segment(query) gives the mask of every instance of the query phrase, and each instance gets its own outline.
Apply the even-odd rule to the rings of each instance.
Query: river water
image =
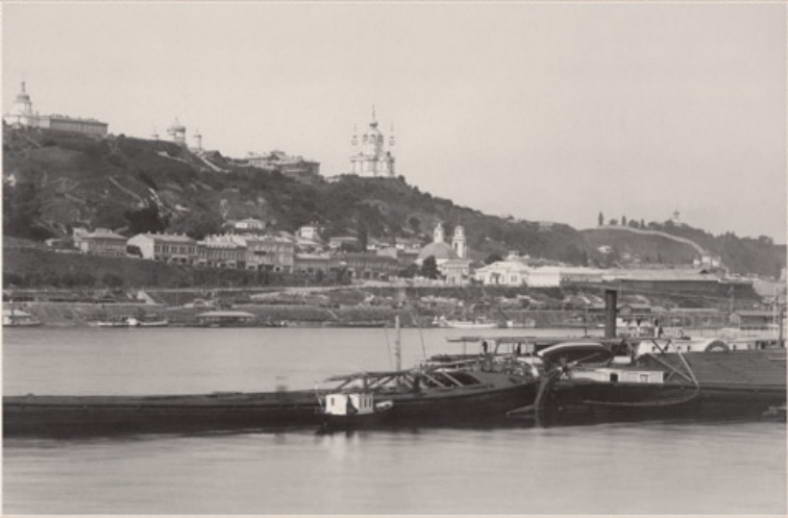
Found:
[[[358,514],[439,513],[443,514],[684,513],[786,513],[786,427],[783,423],[655,421],[651,422],[546,428],[464,429],[435,428],[317,435],[311,430],[184,435],[142,435],[72,440],[9,438],[3,442],[3,509],[4,513],[247,514]],[[40,329],[6,329],[3,334],[3,394],[141,394],[271,390],[278,386],[309,388],[328,375],[364,369],[390,369],[393,365],[394,332],[389,329]],[[456,330],[406,330],[402,334],[404,366],[413,364],[426,354],[463,351],[463,343],[448,344],[445,338],[469,333]]]

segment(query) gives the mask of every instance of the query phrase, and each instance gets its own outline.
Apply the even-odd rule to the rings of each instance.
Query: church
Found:
[[[433,232],[433,242],[426,245],[419,253],[416,263],[421,266],[428,257],[434,257],[438,270],[444,278],[447,285],[464,285],[470,283],[470,267],[471,261],[468,257],[468,250],[464,228],[460,225],[455,226],[452,238],[451,244],[447,243],[445,237],[445,231],[442,222],[438,222]]]
[[[54,114],[41,115],[33,110],[33,104],[30,96],[26,90],[26,84],[22,81],[20,91],[16,96],[12,105],[10,112],[3,116],[4,121],[11,126],[19,128],[24,127],[39,128],[76,133],[80,133],[99,138],[106,136],[108,131],[108,124],[95,119],[77,118],[64,115]]]
[[[393,177],[395,173],[395,159],[392,152],[395,142],[392,128],[392,133],[389,137],[387,147],[385,137],[378,126],[374,106],[372,112],[372,119],[366,132],[360,137],[355,130],[352,139],[353,153],[351,157],[351,173],[363,176],[384,176]]]

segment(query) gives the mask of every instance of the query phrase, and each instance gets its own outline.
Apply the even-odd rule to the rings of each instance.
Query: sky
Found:
[[[203,134],[203,146],[234,157],[277,149],[320,161],[322,175],[349,172],[353,127],[366,128],[373,103],[385,134],[395,129],[397,172],[422,190],[492,214],[567,223],[579,229],[596,226],[597,215],[663,221],[679,210],[681,220],[717,234],[766,235],[784,244],[786,231],[786,15],[783,4],[577,3],[221,3],[199,2],[147,3],[26,3],[2,5],[3,112],[7,111],[24,78],[37,111],[104,119],[113,133],[149,137],[156,129],[161,135],[174,118]]]

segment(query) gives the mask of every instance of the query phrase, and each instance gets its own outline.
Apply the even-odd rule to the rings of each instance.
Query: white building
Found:
[[[85,118],[77,118],[58,114],[40,115],[34,111],[32,101],[26,90],[26,84],[22,81],[20,91],[15,98],[10,111],[3,117],[6,123],[15,127],[31,127],[70,132],[80,133],[96,137],[102,137],[106,135],[108,130],[108,124],[95,119]]]
[[[474,278],[485,285],[521,286],[526,285],[528,278],[529,267],[522,261],[513,258],[494,262],[476,270],[474,274]]]
[[[192,264],[197,256],[197,245],[195,241],[186,235],[180,234],[154,233],[144,233],[135,235],[127,241],[128,245],[137,247],[140,251],[143,258],[171,263],[184,264]]]
[[[319,229],[316,225],[306,225],[299,227],[295,235],[299,238],[316,241],[320,241],[321,239]]]
[[[176,117],[173,123],[167,128],[167,132],[170,136],[173,142],[177,144],[185,146],[186,144],[186,127],[180,123],[177,117]]]
[[[235,230],[242,231],[263,231],[266,227],[266,223],[259,219],[249,217],[244,219],[238,220],[231,220],[226,223],[225,226],[228,226]]]
[[[351,141],[354,151],[351,157],[351,172],[358,175],[381,176],[395,176],[395,159],[391,151],[395,143],[392,128],[392,135],[390,135],[387,150],[385,144],[385,137],[378,127],[378,123],[375,118],[375,111],[373,106],[372,118],[367,131],[359,138],[355,131]]]

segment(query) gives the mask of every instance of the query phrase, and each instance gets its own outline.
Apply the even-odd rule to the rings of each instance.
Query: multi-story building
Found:
[[[132,246],[136,246],[139,250],[142,257],[148,259],[170,263],[183,264],[192,264],[197,257],[197,243],[188,236],[181,234],[153,233],[138,234],[127,240],[127,245]]]
[[[293,239],[279,235],[265,235],[241,234],[230,236],[233,241],[245,247],[245,268],[252,270],[290,273],[294,270],[295,250],[295,243]]]
[[[107,256],[118,257],[126,257],[127,238],[108,229],[102,228],[97,228],[93,232],[89,232],[82,230],[75,230],[73,237],[75,246],[84,253]]]
[[[20,93],[15,98],[10,112],[3,117],[8,124],[18,127],[31,127],[70,132],[80,133],[96,137],[103,137],[107,135],[108,124],[91,118],[76,118],[57,114],[41,115],[34,111],[32,101],[26,90],[26,84],[22,81]]]
[[[208,236],[197,244],[197,257],[194,264],[214,268],[228,268],[233,269],[245,267],[246,246],[236,242],[226,235],[219,236]]]

